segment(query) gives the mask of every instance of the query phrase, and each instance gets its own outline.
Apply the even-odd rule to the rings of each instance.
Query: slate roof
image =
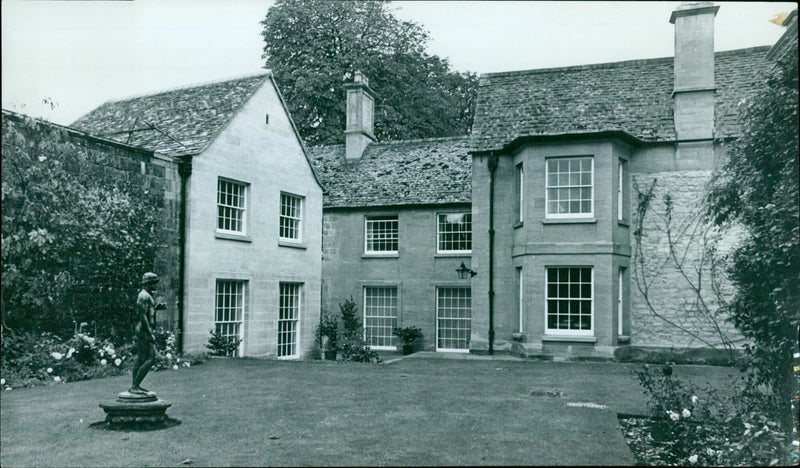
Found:
[[[360,160],[353,162],[345,162],[345,145],[316,146],[308,149],[311,161],[325,188],[324,208],[457,203],[471,203],[471,157],[468,153],[470,141],[467,136],[371,143],[365,150]]]
[[[268,73],[252,76],[170,90],[154,94],[105,103],[74,122],[71,127],[93,135],[148,149],[172,156],[199,154],[235,113],[270,76]]]
[[[668,141],[676,139],[673,118],[673,57],[590,65],[486,74],[481,76],[473,126],[473,151],[498,150],[520,136],[613,131],[623,131],[645,142]],[[757,89],[762,71],[766,69],[766,56],[769,46],[715,53],[715,70],[716,98],[715,116],[717,137],[733,136],[739,133],[737,122],[737,106],[741,99]]]

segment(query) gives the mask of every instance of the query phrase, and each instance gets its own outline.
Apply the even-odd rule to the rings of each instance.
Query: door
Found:
[[[437,292],[436,321],[436,350],[447,352],[469,352],[469,345],[471,330],[471,287],[438,287]]]

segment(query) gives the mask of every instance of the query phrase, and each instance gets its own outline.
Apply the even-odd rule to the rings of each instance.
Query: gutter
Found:
[[[498,157],[493,151],[486,162],[490,173],[489,200],[489,294],[489,343],[488,354],[493,356],[494,346],[494,338],[495,334],[494,327],[494,270],[494,235],[495,235],[493,214],[494,208],[494,187],[495,171],[497,167]]]
[[[186,252],[186,245],[187,189],[187,183],[192,171],[191,160],[191,155],[180,158],[178,162],[178,172],[180,176],[180,187],[179,232],[179,269],[178,304],[178,325],[177,348],[180,353],[184,353],[184,324],[185,300],[184,302],[185,290]]]

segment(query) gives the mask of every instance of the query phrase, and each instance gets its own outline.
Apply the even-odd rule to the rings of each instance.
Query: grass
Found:
[[[150,373],[143,384],[174,404],[167,413],[182,424],[152,432],[116,432],[89,427],[105,417],[98,404],[112,399],[129,385],[129,376],[2,392],[2,426],[0,455],[2,466],[176,466],[189,459],[192,466],[367,465],[630,465],[634,463],[618,425],[616,413],[644,414],[646,403],[628,365],[604,363],[570,363],[409,358],[386,365],[333,362],[297,362],[246,360],[211,360],[201,365],[177,371]],[[731,369],[680,365],[675,372],[696,379],[724,382]],[[567,406],[567,402],[587,402],[606,405],[606,409]]]

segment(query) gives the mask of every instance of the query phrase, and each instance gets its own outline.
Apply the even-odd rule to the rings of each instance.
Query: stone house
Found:
[[[211,330],[242,339],[237,355],[303,358],[313,347],[314,328],[319,319],[320,300],[322,189],[271,73],[255,76],[206,84],[105,103],[72,124],[75,129],[97,137],[143,148],[170,162],[163,179],[176,199],[177,252],[164,252],[177,257],[176,272],[158,272],[178,279],[162,288],[177,288],[177,304],[170,305],[181,333],[181,350],[188,352],[203,352]]]
[[[352,296],[360,308],[368,341],[380,349],[393,349],[398,343],[391,337],[391,326],[420,326],[425,334],[424,349],[450,351],[511,351],[520,355],[559,354],[610,356],[634,347],[720,347],[724,338],[735,344],[741,337],[714,312],[714,299],[707,290],[694,294],[691,288],[710,274],[701,237],[685,234],[687,225],[697,226],[698,208],[713,171],[725,161],[725,145],[739,134],[736,106],[758,88],[770,47],[714,52],[714,18],[719,7],[706,3],[680,5],[668,20],[675,25],[675,57],[481,75],[472,136],[378,143],[372,134],[373,92],[359,73],[347,88],[346,144],[309,149],[326,190],[323,213],[323,307],[336,313],[338,303]],[[462,261],[476,276],[459,280],[454,271]],[[645,212],[638,198],[649,191],[651,203]],[[684,252],[679,263],[670,263],[671,251]],[[699,279],[690,272],[697,266],[706,276]],[[723,239],[718,245],[730,247],[732,239]],[[701,298],[707,309],[697,310]],[[665,208],[671,220],[664,225]]]
[[[469,349],[471,288],[469,280],[459,280],[456,270],[462,262],[468,263],[471,255],[471,179],[468,137],[441,138],[385,142],[376,142],[372,132],[374,96],[366,78],[357,73],[353,83],[347,85],[347,123],[345,145],[314,146],[308,150],[325,188],[323,211],[322,305],[325,310],[338,316],[340,304],[352,297],[358,307],[367,340],[374,349],[394,349],[401,344],[392,333],[394,327],[416,326],[422,329],[424,336],[422,348],[465,352]]]
[[[714,18],[719,7],[708,3],[681,4],[669,19],[675,26],[675,57],[482,75],[472,136],[473,269],[485,272],[493,266],[493,274],[480,274],[472,280],[473,290],[490,292],[474,295],[472,349],[510,348],[521,354],[575,354],[611,356],[632,347],[720,348],[726,339],[735,344],[741,337],[714,312],[714,297],[710,288],[698,292],[693,289],[710,275],[702,244],[713,233],[699,222],[699,211],[711,173],[725,162],[725,144],[738,136],[737,105],[758,88],[770,47],[714,52]],[[731,239],[722,239],[718,245],[730,247]]]

